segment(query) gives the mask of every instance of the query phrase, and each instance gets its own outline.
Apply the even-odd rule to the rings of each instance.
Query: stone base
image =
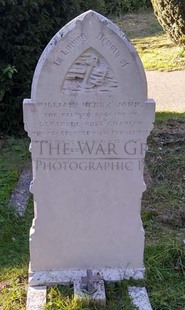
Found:
[[[29,286],[51,286],[59,284],[68,284],[76,282],[74,281],[79,281],[81,278],[86,276],[87,270],[88,269],[63,269],[65,270],[57,271],[40,271],[32,272],[30,269],[29,274]],[[131,268],[126,269],[116,268],[117,269],[110,268],[106,268],[102,269],[92,269],[93,276],[99,274],[100,276],[104,281],[111,282],[121,281],[122,280],[127,279],[127,280],[131,278],[135,280],[144,279],[144,273],[145,269],[143,268],[136,268],[138,269]]]
[[[106,294],[105,292],[104,281],[110,282],[114,282],[132,278],[136,280],[144,278],[144,268],[142,269],[112,269],[90,270],[91,274],[89,284],[94,283],[94,289],[90,294],[81,288],[82,280],[88,279],[86,269],[83,270],[73,269],[61,271],[51,271],[31,272],[30,270],[29,277],[29,286],[27,296],[27,301],[26,310],[43,310],[46,303],[46,286],[58,285],[65,284],[74,284],[74,298],[88,298],[91,300],[97,301],[99,303],[106,304]],[[146,289],[143,287],[128,287],[128,292],[132,302],[139,310],[152,310]],[[97,275],[101,279],[97,280]]]

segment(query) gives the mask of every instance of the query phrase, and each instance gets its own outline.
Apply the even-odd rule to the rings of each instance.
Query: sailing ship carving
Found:
[[[116,79],[112,70],[105,59],[98,52],[91,48],[86,51],[81,55],[79,57],[73,64],[67,73],[61,88],[62,91],[67,91],[71,92],[76,91],[83,91],[87,92],[92,91],[110,91],[118,86],[118,83]]]

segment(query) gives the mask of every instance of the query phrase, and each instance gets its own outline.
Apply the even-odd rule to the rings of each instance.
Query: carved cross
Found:
[[[89,295],[93,295],[97,290],[97,287],[96,289],[95,284],[102,280],[102,277],[101,279],[100,274],[93,275],[92,271],[91,269],[87,269],[87,275],[86,277],[82,277],[81,279],[81,283],[80,288],[82,292]]]

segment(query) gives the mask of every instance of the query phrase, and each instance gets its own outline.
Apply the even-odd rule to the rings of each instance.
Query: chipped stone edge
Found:
[[[44,310],[44,307],[46,303],[47,295],[47,290],[46,286],[38,286],[34,287],[28,287],[27,295],[26,310]]]
[[[37,83],[43,66],[51,51],[55,48],[56,44],[64,38],[66,34],[70,33],[70,32],[76,28],[77,22],[83,22],[83,20],[88,19],[89,16],[93,16],[93,15],[101,22],[107,25],[108,28],[118,36],[127,47],[130,52],[135,60],[137,64],[137,66],[144,84],[147,85],[147,83],[145,71],[143,65],[137,52],[135,48],[131,42],[121,29],[111,21],[102,15],[92,10],[90,10],[83,13],[72,20],[59,30],[53,37],[49,42],[43,51],[38,61],[34,74],[32,82],[31,95],[32,100],[34,103],[35,99],[35,91],[37,87]]]
[[[55,271],[38,271],[34,272],[30,271],[29,274],[29,286],[50,286],[60,284],[68,284],[73,283],[76,281],[80,280],[81,278],[86,276],[87,269],[63,269],[65,270]],[[144,275],[145,269],[143,268],[129,268],[125,269],[117,268],[104,268],[100,269],[92,269],[93,275],[97,275],[97,272],[103,280],[109,282],[113,282],[120,281],[124,279],[129,279],[131,278],[135,280],[144,279]]]
[[[145,287],[128,287],[128,292],[132,302],[139,310],[152,310],[152,308],[149,299],[148,294]]]

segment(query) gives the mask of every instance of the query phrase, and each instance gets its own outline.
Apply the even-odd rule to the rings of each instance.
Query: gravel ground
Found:
[[[164,111],[177,112],[181,113],[185,112],[185,71],[162,72],[158,71],[146,71],[146,75],[148,83],[148,97],[154,99],[156,103],[156,111]]]

